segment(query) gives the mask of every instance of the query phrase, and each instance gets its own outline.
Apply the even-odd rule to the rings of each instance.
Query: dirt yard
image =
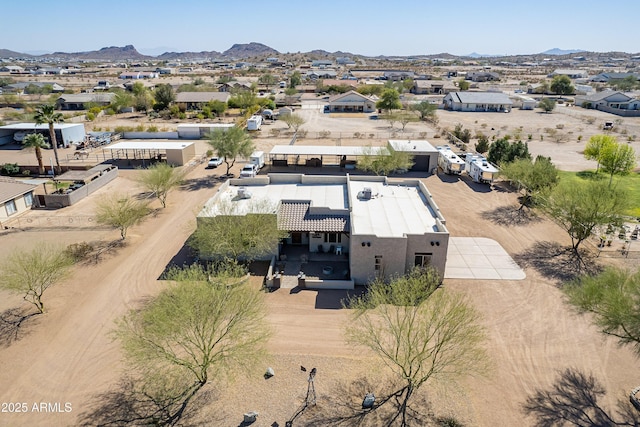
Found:
[[[424,180],[445,217],[452,236],[489,237],[499,242],[525,269],[527,279],[520,281],[486,281],[446,280],[443,286],[465,293],[483,315],[478,320],[486,327],[494,370],[484,377],[462,379],[456,383],[436,383],[424,389],[437,415],[454,415],[468,426],[527,426],[537,422],[522,411],[522,403],[538,388],[548,389],[555,382],[558,371],[571,367],[595,376],[608,392],[598,403],[610,412],[639,382],[633,374],[638,363],[631,351],[600,335],[586,317],[575,315],[563,302],[557,281],[543,263],[526,262],[541,256],[542,243],[569,244],[566,234],[544,218],[521,225],[506,225],[495,220],[497,210],[516,206],[516,195],[496,186],[488,192],[464,179],[456,181],[433,175]],[[162,289],[158,276],[181,248],[194,227],[197,210],[216,192],[215,170],[208,170],[197,164],[184,188],[169,195],[167,208],[130,231],[125,246],[103,256],[98,263],[78,265],[71,278],[45,293],[46,314],[28,319],[20,328],[17,339],[3,322],[0,346],[0,402],[27,403],[28,413],[0,413],[0,425],[59,426],[97,424],[92,412],[108,401],[106,393],[117,390],[125,368],[117,342],[109,335],[119,317]],[[346,389],[360,402],[365,391],[380,391],[387,372],[364,351],[346,346],[341,331],[350,314],[339,306],[344,293],[307,291],[292,293],[281,290],[264,295],[269,307],[268,321],[275,332],[269,343],[270,359],[229,383],[210,385],[197,417],[189,422],[202,425],[235,426],[241,424],[243,412],[256,411],[260,414],[254,426],[284,426],[300,406],[307,390],[306,376],[299,366],[317,367],[318,408],[299,417],[295,425],[304,425],[320,411],[331,412]],[[105,241],[118,239],[117,231],[101,229],[75,229],[29,231],[9,230],[0,235],[0,257],[4,257],[12,248],[51,242]],[[95,201],[109,192],[136,192],[135,171],[124,170],[120,177],[81,203],[63,211],[32,211],[28,215],[86,215],[92,212]],[[586,167],[575,141],[548,145],[552,158],[566,156],[566,167]],[[317,115],[317,126],[353,133],[372,125],[366,118],[352,123]],[[0,309],[6,321],[9,309],[30,310],[20,297],[1,292]],[[489,119],[498,123],[496,115],[477,115],[475,119],[459,113],[441,115],[441,124]],[[59,402],[60,411],[34,412],[33,404]],[[269,365],[277,375],[268,381],[261,376]],[[268,147],[274,139],[257,140],[259,148]],[[523,120],[523,126],[544,127],[548,125]],[[521,112],[539,120],[544,117],[534,112]],[[369,382],[368,388],[358,381],[364,376]],[[567,123],[574,117],[559,114]],[[207,147],[203,145],[198,148],[200,155]],[[507,128],[519,126],[518,120]]]

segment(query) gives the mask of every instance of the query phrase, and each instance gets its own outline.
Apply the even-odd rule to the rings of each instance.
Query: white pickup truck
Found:
[[[243,166],[239,176],[241,178],[252,178],[256,176],[258,171],[258,170],[257,166],[253,163],[248,163]]]

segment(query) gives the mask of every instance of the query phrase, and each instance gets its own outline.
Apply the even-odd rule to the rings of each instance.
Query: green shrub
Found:
[[[23,176],[28,176],[26,177],[30,176],[31,172],[29,169],[23,169],[21,173],[22,173]]]
[[[93,121],[95,119],[95,115],[91,112],[87,112],[85,116],[88,121]]]
[[[1,166],[0,167],[0,174],[3,175],[14,175],[19,173],[20,169],[17,163],[6,163]]]
[[[158,130],[157,126],[150,126],[148,127],[147,127],[146,131],[149,132],[153,133],[154,132],[158,132]]]

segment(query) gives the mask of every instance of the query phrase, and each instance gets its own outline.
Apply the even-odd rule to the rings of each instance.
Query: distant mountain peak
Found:
[[[562,55],[573,54],[577,53],[586,52],[585,50],[575,49],[569,49],[565,50],[558,48],[553,48],[546,51],[540,53],[542,54],[551,55]]]

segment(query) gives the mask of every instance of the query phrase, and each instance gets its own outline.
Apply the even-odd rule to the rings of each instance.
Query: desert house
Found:
[[[608,90],[588,95],[575,96],[575,105],[580,107],[599,110],[614,114],[630,117],[635,117],[640,116],[640,99],[627,95],[622,92]]]
[[[416,266],[432,265],[444,276],[449,236],[444,219],[423,182],[416,179],[391,180],[386,177],[356,176],[337,176],[286,174],[271,174],[249,179],[229,179],[206,204],[197,217],[198,225],[211,221],[222,215],[268,214],[277,216],[277,227],[288,232],[288,236],[264,258],[281,261],[288,250],[300,254],[298,259],[286,258],[285,263],[295,263],[295,272],[304,274],[306,268],[311,268],[314,257],[333,256],[344,262],[348,269],[339,272],[338,280],[320,280],[305,283],[306,287],[337,288],[351,288],[355,285],[363,285],[377,277],[388,279],[395,275],[404,274]],[[265,211],[265,203],[272,203]],[[300,263],[299,259],[309,261]]]
[[[510,112],[513,105],[513,103],[507,95],[501,92],[474,92],[464,91],[462,92],[452,92],[446,95],[443,100],[444,108],[452,111],[471,112]]]
[[[37,185],[25,183],[11,178],[4,177],[0,177],[0,204],[3,208],[0,208],[0,226],[9,219],[16,217],[31,209],[34,202],[34,190]]]
[[[225,92],[180,92],[176,94],[175,103],[182,109],[187,111],[194,110],[198,111],[203,109],[201,108],[211,101],[218,101],[227,103],[232,94]]]
[[[376,102],[373,98],[363,95],[353,90],[341,94],[336,95],[329,98],[329,112],[347,112],[351,113],[353,112],[368,113],[375,112],[375,106]]]
[[[63,110],[85,110],[93,106],[107,106],[111,104],[115,98],[116,94],[111,92],[107,92],[105,93],[91,93],[69,94],[65,94],[59,97],[56,102],[56,108]]]

